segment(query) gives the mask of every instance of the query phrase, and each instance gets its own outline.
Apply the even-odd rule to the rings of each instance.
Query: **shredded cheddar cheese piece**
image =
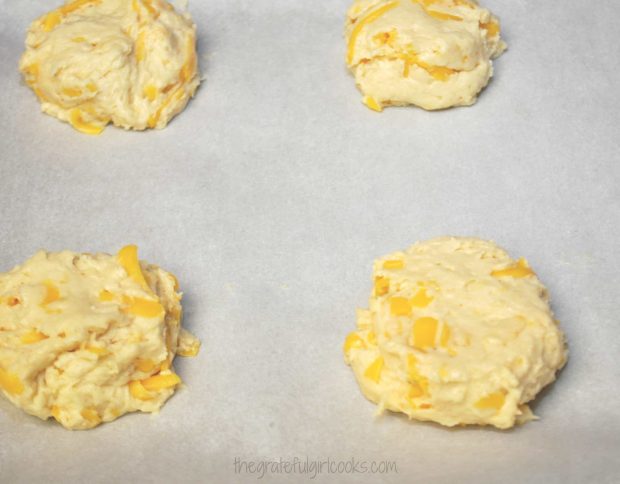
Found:
[[[390,299],[390,311],[392,315],[397,316],[409,316],[412,310],[411,305],[408,299],[401,297],[396,296]]]
[[[62,20],[61,14],[57,11],[53,11],[48,14],[43,18],[42,23],[44,32],[49,32],[55,28]]]
[[[458,16],[442,12],[430,10],[426,10],[426,13],[432,17],[437,19],[439,20],[460,21],[458,22],[463,21],[463,18]]]
[[[364,374],[365,377],[376,383],[380,382],[381,373],[383,368],[384,362],[383,357],[379,356],[369,365]]]
[[[99,425],[102,421],[101,416],[100,416],[95,408],[89,407],[91,408],[86,408],[81,411],[81,415],[82,417],[90,422],[95,425]]]
[[[7,371],[0,367],[0,386],[3,390],[12,395],[21,395],[24,390],[24,386],[22,382],[18,376],[11,373]]]
[[[433,297],[428,296],[425,288],[423,288],[418,290],[415,296],[410,300],[411,306],[419,308],[425,308],[433,301]]]
[[[123,304],[126,306],[122,308],[122,310],[132,315],[146,318],[153,318],[161,316],[165,311],[159,301],[152,300],[136,297],[123,296]]]
[[[179,376],[173,373],[167,374],[158,374],[141,381],[142,386],[148,391],[156,392],[165,389],[173,388],[181,383],[181,380]]]
[[[352,348],[362,348],[366,346],[363,340],[355,331],[346,336],[345,342],[343,348],[344,354],[348,354]]]
[[[500,33],[500,26],[498,22],[494,21],[489,21],[491,22],[484,23],[480,23],[480,27],[485,30],[487,31],[487,36],[490,37],[495,37],[499,35]]]
[[[59,289],[55,286],[53,282],[47,280],[43,282],[46,292],[43,300],[41,303],[42,306],[45,306],[54,302],[60,299],[60,293]]]
[[[67,96],[70,97],[78,97],[82,95],[82,91],[80,89],[71,87],[66,87],[62,89],[62,93]]]
[[[104,289],[105,290],[101,290],[98,297],[99,301],[104,302],[108,302],[113,301],[117,298],[116,297],[113,293],[109,291]]]
[[[413,345],[418,349],[423,350],[435,347],[435,341],[439,322],[435,318],[427,317],[423,317],[416,320],[413,327]]]
[[[120,250],[117,256],[120,264],[125,270],[130,277],[148,291],[149,287],[142,272],[137,254],[139,249],[134,245],[127,245]]]
[[[388,260],[383,263],[383,268],[389,270],[394,270],[403,269],[404,267],[404,261],[402,260]]]
[[[140,381],[131,381],[128,386],[130,394],[136,399],[145,401],[154,398],[154,395],[145,389],[145,388]]]
[[[381,276],[379,276],[375,278],[375,295],[378,296],[382,296],[388,293],[389,289],[390,283],[388,278]]]
[[[48,336],[41,332],[35,329],[33,329],[21,336],[20,340],[22,344],[26,344],[27,345],[37,343],[46,339],[48,339]]]
[[[373,11],[363,18],[362,19],[358,19],[351,34],[348,47],[347,60],[347,64],[352,64],[354,57],[356,41],[363,28],[370,23],[378,19],[386,13],[399,5],[400,1],[393,1]]]
[[[378,112],[382,112],[383,110],[383,106],[372,97],[370,96],[364,96],[362,100],[363,103],[369,108],[374,111]]]
[[[516,264],[507,268],[498,270],[493,270],[490,274],[494,277],[505,277],[522,278],[530,276],[535,275],[524,258],[520,258]]]
[[[103,347],[88,345],[84,348],[89,352],[99,356],[105,356],[111,353],[110,352],[109,350]]]
[[[484,410],[489,409],[493,410],[498,411],[502,408],[505,402],[506,393],[505,389],[488,395],[482,398],[475,403],[476,408]]]
[[[70,111],[70,116],[69,121],[72,126],[77,130],[85,134],[94,135],[98,135],[105,129],[105,125],[100,125],[86,122],[83,118],[81,110],[79,108],[75,108]]]
[[[146,86],[145,87],[143,91],[144,96],[150,101],[154,101],[156,99],[158,92],[157,88],[154,85],[150,84]]]

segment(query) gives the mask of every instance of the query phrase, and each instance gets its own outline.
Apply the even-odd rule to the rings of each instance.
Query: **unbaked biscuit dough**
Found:
[[[473,104],[478,94],[487,84],[493,73],[492,59],[500,55],[507,46],[500,38],[499,20],[472,0],[355,0],[348,11],[346,25],[347,54],[346,62],[364,96],[363,101],[369,108],[380,112],[384,107],[413,104],[428,110],[432,110]]]
[[[413,419],[432,421],[448,426],[473,424],[490,425],[503,429],[535,418],[527,405],[544,386],[554,381],[556,372],[564,365],[567,357],[564,337],[549,307],[547,291],[524,259],[516,261],[495,244],[478,239],[445,237],[416,244],[404,252],[395,252],[374,262],[374,287],[368,310],[358,310],[357,329],[347,337],[344,345],[345,359],[351,366],[364,395],[383,409],[404,413]]]
[[[88,429],[132,411],[156,412],[173,393],[181,381],[171,365],[175,355],[193,356],[198,353],[199,341],[181,328],[181,307],[176,278],[159,267],[138,260],[136,246],[127,246],[115,256],[104,254],[78,254],[68,251],[56,253],[39,252],[22,265],[0,276],[0,390],[13,404],[42,419],[53,417],[68,429]]]
[[[20,61],[20,69],[27,83],[39,98],[44,112],[69,123],[79,131],[90,134],[98,134],[110,123],[128,129],[164,128],[173,116],[181,112],[195,92],[200,82],[197,66],[195,26],[188,13],[176,11],[171,4],[163,0],[73,0],[34,21],[29,29],[26,41],[26,50]]]

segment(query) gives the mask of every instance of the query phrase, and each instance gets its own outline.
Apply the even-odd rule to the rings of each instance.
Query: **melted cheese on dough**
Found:
[[[345,359],[351,366],[364,395],[384,409],[407,414],[411,418],[436,422],[448,426],[472,424],[489,425],[504,429],[533,418],[527,405],[542,388],[554,380],[556,372],[564,365],[567,357],[564,338],[550,309],[546,290],[524,259],[515,261],[504,251],[491,242],[467,238],[439,238],[415,245],[403,252],[394,253],[375,261],[373,276],[375,286],[367,309],[358,311],[357,330],[346,337],[344,348]]]
[[[29,28],[26,43],[26,50],[20,61],[20,69],[27,83],[39,98],[44,112],[67,122],[82,133],[99,134],[109,122],[127,129],[163,128],[177,114],[182,111],[195,92],[200,82],[197,66],[195,26],[187,13],[179,13],[165,0],[74,0],[34,21]]]
[[[364,96],[363,101],[370,109],[381,111],[384,106],[413,104],[429,110],[473,104],[478,94],[487,84],[493,72],[492,59],[500,55],[507,47],[501,39],[498,19],[475,2],[467,0],[356,0],[347,12],[346,35],[347,47],[346,62]]]
[[[79,254],[68,251],[57,253],[39,252],[22,265],[0,276],[0,389],[9,400],[29,413],[43,419],[52,417],[69,429],[86,429],[115,419],[124,413],[136,411],[156,412],[174,392],[180,382],[171,365],[175,355],[193,356],[198,353],[199,341],[181,328],[181,309],[177,283],[173,275],[156,266],[138,260],[135,245],[119,251],[119,256]]]

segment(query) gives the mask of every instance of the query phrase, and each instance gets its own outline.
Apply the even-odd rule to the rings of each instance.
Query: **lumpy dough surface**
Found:
[[[474,104],[478,94],[487,84],[493,73],[492,59],[500,55],[507,47],[500,37],[499,20],[473,0],[356,0],[348,11],[345,30],[347,45],[346,62],[364,96],[362,101],[370,108],[379,112],[386,106],[412,104],[430,110]]]
[[[445,237],[415,244],[405,251],[393,253],[375,261],[373,274],[374,286],[368,309],[358,310],[357,329],[346,337],[344,348],[346,362],[350,364],[364,395],[383,409],[404,413],[413,419],[436,422],[448,426],[475,424],[505,429],[535,418],[527,405],[544,386],[555,380],[556,373],[565,363],[567,354],[564,337],[549,307],[547,291],[525,259],[514,260],[494,243],[478,239]]]
[[[175,276],[158,267],[138,260],[136,246],[126,246],[117,255],[99,254],[78,254],[68,251],[56,253],[39,252],[23,264],[0,276],[0,391],[16,406],[41,419],[54,418],[65,427],[71,429],[88,429],[132,411],[156,412],[174,392],[181,381],[171,365],[176,353],[189,357],[198,353],[199,341],[181,328],[181,299]]]
[[[90,134],[99,134],[109,122],[122,128],[140,130],[165,127],[172,117],[181,112],[195,92],[200,82],[197,66],[195,26],[188,13],[181,13],[165,0],[74,0],[42,16],[30,25],[26,41],[26,50],[20,61],[20,69],[26,81],[40,100],[44,112],[69,123],[79,131]]]

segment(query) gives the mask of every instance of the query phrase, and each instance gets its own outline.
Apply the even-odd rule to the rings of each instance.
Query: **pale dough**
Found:
[[[566,362],[567,354],[564,337],[549,307],[547,291],[524,259],[516,261],[495,244],[478,239],[445,237],[415,244],[404,252],[397,252],[374,261],[374,286],[368,310],[358,310],[357,330],[346,338],[344,352],[364,395],[384,409],[407,414],[410,418],[436,422],[448,426],[473,424],[490,425],[503,429],[534,418],[527,404],[545,386],[554,380],[556,373]]]
[[[7,273],[0,274],[0,390],[10,401],[27,412],[42,419],[53,417],[68,429],[88,429],[132,411],[156,412],[173,393],[181,381],[171,365],[175,355],[192,356],[198,353],[199,341],[181,328],[181,307],[176,278],[159,267],[138,260],[136,246],[126,246],[116,256],[105,254],[78,254],[68,251],[56,253],[39,252],[26,262]]]
[[[26,50],[20,61],[20,69],[27,83],[39,98],[44,112],[69,123],[79,131],[90,134],[99,134],[109,122],[126,129],[163,128],[177,114],[182,111],[198,87],[200,80],[197,67],[195,26],[188,13],[176,11],[171,4],[163,0],[73,0],[34,21],[29,29],[26,41]]]
[[[346,25],[347,54],[346,62],[364,96],[363,101],[369,108],[380,112],[385,106],[413,104],[428,110],[473,104],[478,94],[487,84],[493,73],[492,59],[500,55],[507,46],[500,38],[499,20],[473,0],[355,0],[348,11]]]

